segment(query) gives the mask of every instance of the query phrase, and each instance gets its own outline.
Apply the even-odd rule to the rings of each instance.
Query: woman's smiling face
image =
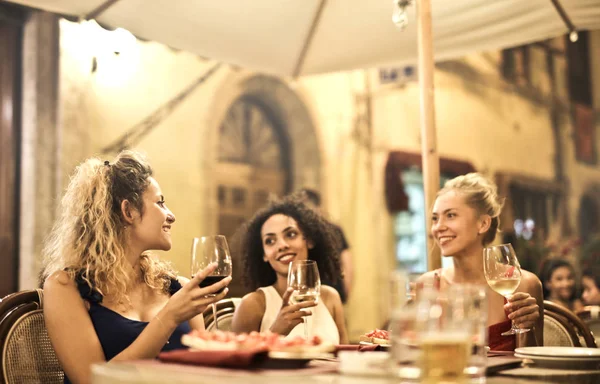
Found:
[[[478,247],[482,245],[482,236],[490,225],[481,219],[484,215],[480,216],[475,209],[467,204],[463,195],[456,191],[451,190],[437,197],[433,208],[431,233],[434,239],[441,249],[443,256],[457,256],[476,246]]]
[[[287,275],[289,264],[295,260],[308,260],[308,250],[310,246],[294,218],[281,214],[275,214],[265,221],[261,229],[261,237],[263,246],[264,254],[263,260],[269,263],[278,275]]]
[[[551,297],[566,301],[570,300],[573,295],[575,288],[575,278],[573,272],[568,266],[562,266],[557,268],[553,271],[549,281],[546,282]]]

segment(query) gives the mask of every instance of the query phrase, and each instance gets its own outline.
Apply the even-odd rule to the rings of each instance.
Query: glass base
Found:
[[[530,329],[513,328],[503,333],[500,334],[503,336],[507,336],[512,335],[525,333],[530,331]]]

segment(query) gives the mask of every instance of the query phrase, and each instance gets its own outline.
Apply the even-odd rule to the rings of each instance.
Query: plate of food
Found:
[[[212,332],[194,330],[182,337],[182,344],[190,348],[190,351],[231,351],[232,353],[248,351],[267,351],[268,359],[261,364],[261,368],[292,368],[302,366],[315,359],[330,359],[335,357],[332,353],[335,349],[334,345],[323,342],[317,335],[307,340],[300,336],[292,337],[286,337],[270,332],[255,332],[238,334],[231,332],[218,331]]]
[[[360,344],[365,345],[379,345],[382,347],[387,348],[391,347],[390,334],[388,330],[375,329],[361,336],[360,337]]]
[[[307,340],[300,336],[291,337],[287,337],[271,332],[260,332],[241,333],[237,334],[229,331],[213,331],[215,332],[193,330],[189,333],[182,336],[182,344],[194,350],[230,350],[259,349],[263,348],[269,351],[273,351],[297,353],[322,353],[333,352],[336,348],[333,344],[323,342],[321,338],[317,336],[312,337]]]

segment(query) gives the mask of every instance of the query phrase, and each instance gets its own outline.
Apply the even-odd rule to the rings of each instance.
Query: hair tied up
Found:
[[[105,161],[104,162],[105,167],[106,166],[110,166],[110,164],[108,160],[107,160]]]

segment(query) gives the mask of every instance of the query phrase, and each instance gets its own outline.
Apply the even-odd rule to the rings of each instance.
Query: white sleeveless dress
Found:
[[[339,331],[332,316],[322,300],[319,300],[317,306],[309,308],[312,312],[311,316],[303,317],[308,320],[307,324],[309,337],[317,335],[325,342],[331,343],[335,345],[339,344]],[[262,320],[260,330],[262,332],[269,330],[276,318],[282,305],[282,298],[273,286],[259,288],[265,296],[266,302],[266,308]],[[290,337],[299,336],[304,337],[304,324],[300,323],[285,337]]]

